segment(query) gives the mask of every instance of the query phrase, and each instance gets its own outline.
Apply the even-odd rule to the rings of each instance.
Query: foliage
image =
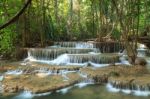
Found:
[[[1,36],[0,34],[0,52],[3,54],[9,54],[13,52],[14,48],[14,43],[13,45],[15,38],[16,40],[16,36],[17,36],[15,32],[13,32],[12,27],[10,28],[4,29],[2,32],[1,30],[2,34]]]
[[[32,2],[28,8],[23,15],[19,17],[18,21],[11,26],[5,29],[0,31],[3,34],[0,34],[0,53],[10,53],[15,47],[17,45],[24,47],[44,46],[49,40],[59,41],[62,40],[66,41],[67,40],[81,40],[91,38],[101,37],[106,36],[110,33],[113,38],[118,39],[123,35],[121,34],[122,30],[120,28],[119,18],[116,14],[115,8],[111,0],[32,0]],[[135,34],[131,31],[137,30],[138,34],[142,33],[146,27],[150,25],[150,11],[149,13],[150,7],[149,8],[150,0],[141,0],[138,3],[137,0],[130,0],[124,1],[124,5],[121,0],[117,0],[117,2],[119,9],[122,9],[122,19],[125,25],[129,26],[130,32],[129,30],[128,35]],[[26,0],[1,0],[0,5],[0,25],[4,24],[8,20],[16,14],[22,7],[25,4]],[[138,12],[138,7],[140,8],[140,12]]]
[[[121,36],[121,33],[118,29],[114,29],[112,32],[112,37],[118,40]]]

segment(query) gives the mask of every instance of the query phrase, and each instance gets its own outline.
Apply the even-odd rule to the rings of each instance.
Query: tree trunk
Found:
[[[128,35],[127,34],[129,31],[126,27],[125,23],[124,25],[122,18],[123,20],[122,15],[123,12],[120,12],[118,7],[117,6],[116,1],[114,0],[112,0],[112,2],[114,5],[115,6],[117,15],[119,19],[120,25],[123,31],[122,34],[122,36],[124,40],[124,45],[127,52],[128,58],[129,58],[129,62],[132,64],[135,64],[135,60],[137,56],[136,49],[135,50],[134,46],[131,45],[128,40]]]

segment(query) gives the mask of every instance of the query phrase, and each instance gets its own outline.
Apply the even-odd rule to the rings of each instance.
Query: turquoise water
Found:
[[[119,92],[121,93],[116,93],[108,92],[108,91],[105,86],[99,85],[89,85],[87,86],[82,88],[76,87],[74,87],[68,90],[68,92],[64,94],[61,92],[54,92],[48,95],[42,96],[37,96],[33,97],[29,94],[19,94],[15,96],[1,97],[0,98],[1,99],[150,99],[150,96],[135,96],[130,94],[126,94]]]

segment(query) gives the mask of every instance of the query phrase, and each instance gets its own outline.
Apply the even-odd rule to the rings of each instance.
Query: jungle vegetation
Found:
[[[150,1],[148,0],[0,0],[0,55],[6,56],[6,57],[10,56],[12,57],[17,48],[26,47],[42,47],[46,46],[49,42],[54,41],[72,41],[77,40],[81,41],[86,39],[97,38],[97,41],[102,42],[104,37],[110,37],[117,41],[123,41],[129,57],[134,61],[136,54],[136,47],[137,41],[140,36],[150,35]],[[129,43],[129,38],[132,38],[133,43]]]

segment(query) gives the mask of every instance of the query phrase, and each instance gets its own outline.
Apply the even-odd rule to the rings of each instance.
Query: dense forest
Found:
[[[132,45],[128,47],[132,47],[136,44],[128,44],[128,41],[132,39],[132,40],[137,43],[138,37],[143,36],[150,35],[149,30],[150,32],[150,11],[149,13],[150,7],[150,0],[1,0],[0,3],[0,50],[1,56],[9,56],[13,55],[16,49],[22,47],[43,47],[49,44],[53,41],[84,41],[82,40],[97,38],[96,41],[103,41],[102,37],[111,38],[118,41],[124,39],[126,45]]]

